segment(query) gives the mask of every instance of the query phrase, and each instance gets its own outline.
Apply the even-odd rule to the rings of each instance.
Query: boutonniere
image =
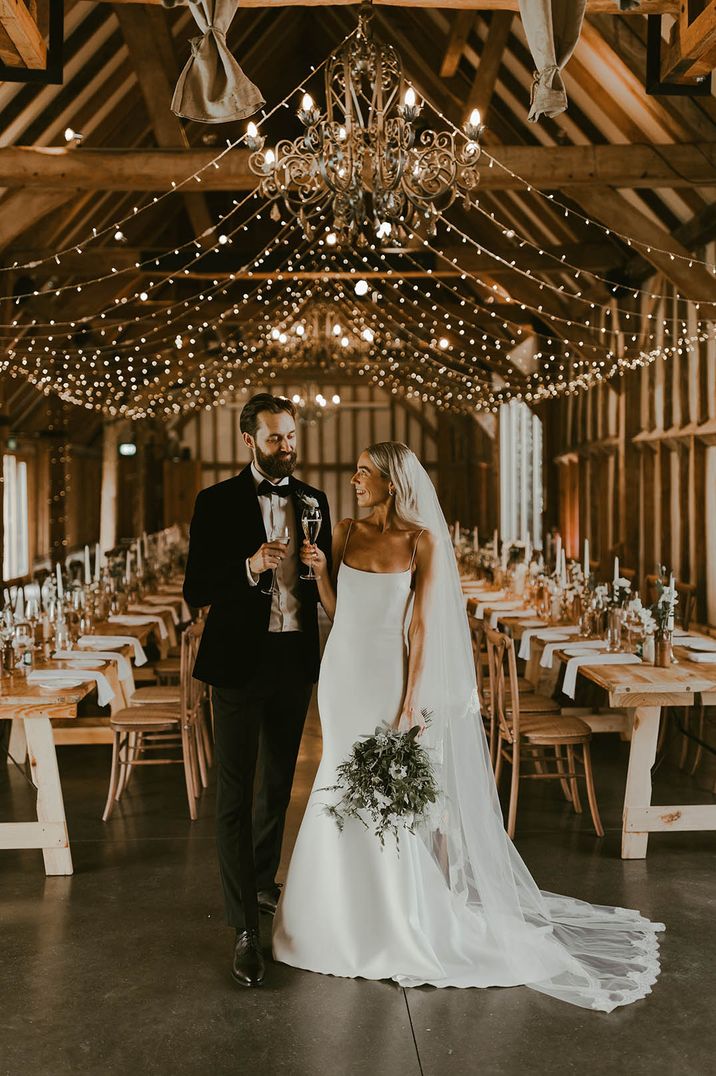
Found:
[[[299,487],[295,491],[297,497],[306,507],[315,508],[319,508],[319,503],[317,499],[311,495],[304,489]]]

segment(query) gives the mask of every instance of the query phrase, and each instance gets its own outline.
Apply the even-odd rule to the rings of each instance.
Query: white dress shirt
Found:
[[[257,496],[268,540],[278,530],[288,527],[290,538],[285,555],[276,571],[276,587],[272,597],[269,627],[270,632],[301,631],[300,608],[298,597],[298,577],[296,535],[296,520],[292,497],[281,498],[269,495]],[[288,477],[277,482],[265,476],[252,462],[251,471],[257,491],[260,483],[265,480],[279,487],[289,485]],[[260,578],[252,573],[248,558],[246,562],[246,569],[250,585],[257,586]]]

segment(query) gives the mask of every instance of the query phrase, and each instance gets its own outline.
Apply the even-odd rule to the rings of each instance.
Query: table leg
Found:
[[[54,824],[53,828],[59,828],[64,837],[63,845],[42,848],[46,875],[72,875],[73,869],[64,806],[51,723],[49,717],[34,717],[26,719],[24,723],[33,780],[37,789],[37,821]]]
[[[11,725],[8,750],[10,755],[18,765],[23,765],[27,757],[27,745],[24,727],[24,723],[22,719],[12,719]],[[9,756],[6,763],[10,766],[13,764]]]
[[[661,712],[661,706],[641,706],[628,711],[633,718],[633,726],[624,803],[621,858],[626,859],[646,859],[648,836],[648,832],[627,832],[627,822],[630,809],[650,807],[652,790],[651,769],[655,760]]]

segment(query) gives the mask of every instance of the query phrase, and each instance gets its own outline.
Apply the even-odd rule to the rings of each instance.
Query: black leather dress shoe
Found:
[[[259,910],[272,916],[275,915],[280,894],[280,888],[277,886],[269,890],[261,890],[257,893]]]
[[[257,930],[250,929],[242,932],[237,932],[232,968],[232,976],[237,983],[250,987],[260,986],[263,981],[265,970],[264,960],[261,950],[259,934]]]

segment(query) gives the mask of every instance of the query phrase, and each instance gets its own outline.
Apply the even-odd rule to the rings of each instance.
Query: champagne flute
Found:
[[[319,507],[305,507],[302,513],[302,526],[305,537],[311,545],[315,544],[316,540],[321,528],[322,520],[321,512]],[[299,577],[303,580],[313,580],[316,578],[313,572],[313,565],[309,562],[308,571]]]
[[[276,527],[272,529],[269,537],[269,541],[274,542],[278,542],[287,547],[290,542],[290,532],[288,526]],[[276,569],[272,569],[271,582],[269,586],[261,589],[261,593],[269,595],[273,595],[276,589]]]

